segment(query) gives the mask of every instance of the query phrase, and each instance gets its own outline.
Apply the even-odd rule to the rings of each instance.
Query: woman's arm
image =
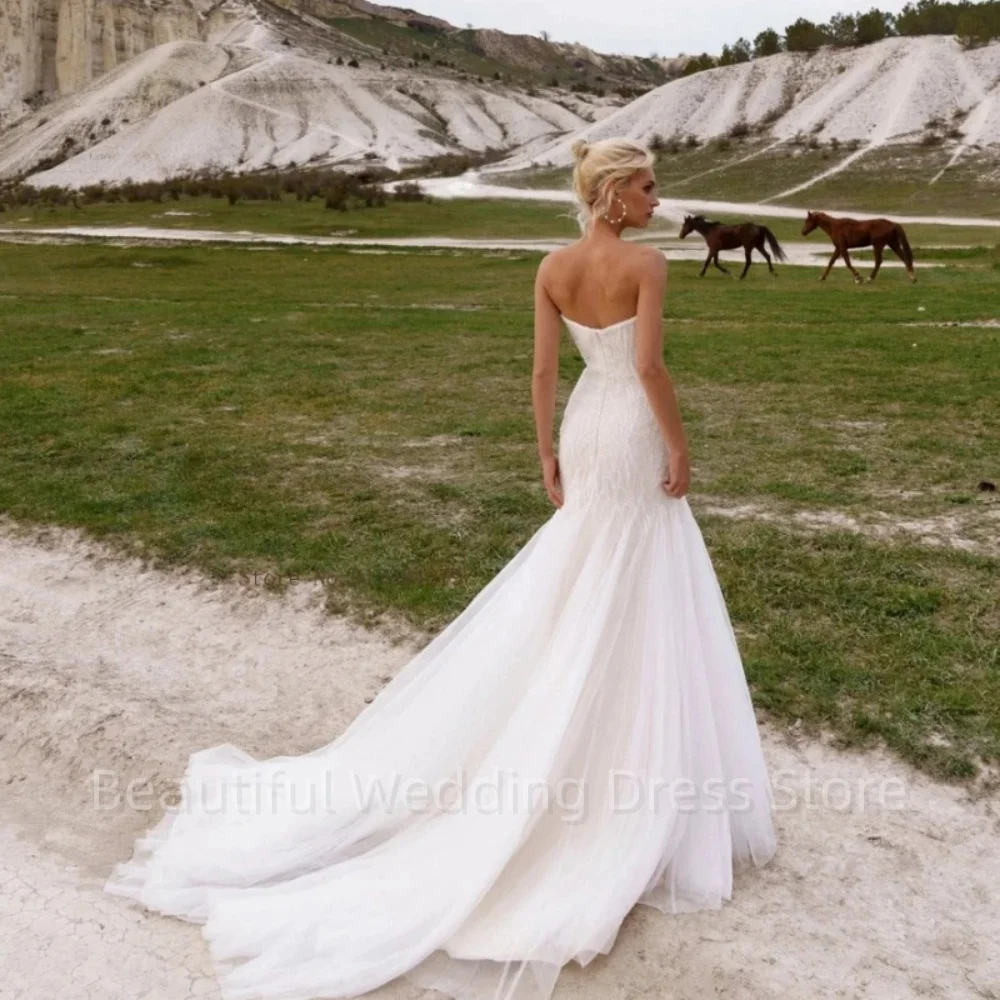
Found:
[[[532,397],[535,419],[538,450],[543,469],[543,477],[547,493],[555,506],[562,507],[563,499],[557,460],[553,443],[556,391],[558,375],[560,323],[558,310],[549,297],[545,287],[548,257],[540,263],[536,277],[534,293],[534,354],[532,380]]]
[[[643,257],[640,273],[637,319],[636,363],[638,373],[668,448],[670,457],[668,473],[663,485],[669,495],[678,498],[686,493],[690,480],[688,446],[672,381],[663,359],[662,311],[667,279],[667,260],[660,251],[652,250]]]

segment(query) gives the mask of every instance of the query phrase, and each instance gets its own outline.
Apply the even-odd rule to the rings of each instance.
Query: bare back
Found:
[[[595,328],[605,328],[636,315],[638,307],[641,263],[651,253],[660,253],[647,247],[637,246],[621,241],[584,241],[558,250],[549,255],[545,279],[545,291],[562,315],[583,325]]]

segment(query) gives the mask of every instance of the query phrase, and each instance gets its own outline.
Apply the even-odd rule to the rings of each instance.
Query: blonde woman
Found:
[[[402,976],[461,1000],[549,1000],[561,968],[611,951],[625,916],[640,902],[669,914],[718,907],[732,895],[734,861],[764,865],[775,852],[770,786],[739,653],[716,576],[685,496],[690,475],[686,440],[662,350],[662,310],[667,268],[661,253],[621,241],[624,228],[646,226],[657,203],[651,153],[629,140],[609,140],[573,146],[583,238],[543,259],[536,280],[533,394],[543,479],[556,510],[463,613],[405,666],[337,739],[309,754],[257,760],[227,743],[191,756],[182,796],[110,877],[106,890],[203,926],[226,998],[354,997]],[[563,412],[557,452],[553,430],[558,341],[564,323],[587,363]]]

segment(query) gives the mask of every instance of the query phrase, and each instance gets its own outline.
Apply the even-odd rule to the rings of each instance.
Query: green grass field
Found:
[[[869,211],[907,215],[952,215],[996,218],[1000,227],[1000,177],[993,152],[969,152],[934,182],[951,157],[952,146],[931,147],[898,145],[874,150],[836,174],[776,203],[846,212]],[[768,200],[837,166],[851,154],[847,147],[814,149],[756,139],[741,142],[709,143],[697,148],[658,156],[656,171],[661,197],[748,202]],[[517,174],[498,175],[497,180],[507,185],[535,188],[569,188],[569,168],[541,168]]]
[[[225,199],[206,196],[154,202],[95,204],[46,208],[14,208],[0,215],[0,228],[137,225],[181,230],[199,229],[311,236],[342,235],[365,238],[441,236],[448,237],[510,239],[555,238],[570,239],[580,235],[571,204],[462,199],[427,202],[388,202],[385,206],[342,211],[327,209],[322,199],[299,201],[287,194],[280,202],[240,202],[231,206]]]
[[[531,290],[537,254],[436,250],[377,253],[321,248],[0,246],[0,510],[19,523],[75,526],[162,563],[195,566],[216,576],[267,571],[330,579],[330,607],[372,621],[385,612],[430,631],[449,621],[551,514],[537,471],[530,400]],[[1000,756],[1000,577],[995,550],[998,504],[978,483],[1000,479],[1000,329],[983,324],[998,317],[996,262],[956,257],[923,272],[917,287],[888,270],[876,285],[856,287],[841,270],[822,287],[814,269],[786,268],[777,282],[757,270],[746,282],[696,279],[696,264],[673,264],[666,312],[667,360],[678,386],[693,453],[692,506],[702,526],[733,616],[757,704],[775,719],[831,729],[852,746],[877,738],[934,775],[962,779]],[[562,399],[581,367],[568,342],[563,350]],[[845,530],[847,518],[887,532]],[[969,542],[968,552],[945,544],[956,533]]]
[[[571,203],[506,200],[464,199],[409,203],[391,202],[380,208],[360,208],[343,212],[326,209],[321,199],[301,203],[288,195],[280,202],[253,202],[231,205],[225,200],[204,196],[157,203],[98,203],[75,207],[16,208],[0,215],[0,229],[77,226],[144,226],[181,231],[192,229],[311,236],[335,235],[370,239],[408,237],[456,237],[470,239],[576,239],[580,234]],[[1000,244],[1000,220],[997,227],[915,225],[906,228],[914,248],[946,246],[990,246]],[[784,241],[801,240],[802,219],[760,218]],[[659,217],[643,234],[629,230],[628,238],[671,239],[678,235],[679,226]],[[820,250],[829,244],[823,233],[815,233],[809,238]],[[744,221],[742,216],[712,213],[728,222]],[[694,235],[688,239],[693,247],[701,240]]]

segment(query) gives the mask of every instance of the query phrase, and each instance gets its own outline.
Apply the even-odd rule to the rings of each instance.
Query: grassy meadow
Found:
[[[950,168],[954,144],[931,145],[895,144],[872,150],[844,165],[855,152],[846,146],[816,145],[751,138],[743,140],[719,139],[698,146],[658,154],[656,169],[661,197],[746,202],[772,201],[779,205],[793,205],[847,212],[858,211],[928,216],[949,215],[995,218],[1000,227],[1000,180],[994,151],[970,149]],[[542,167],[517,174],[502,174],[503,184],[532,188],[569,188],[570,169]],[[843,169],[795,194],[780,199],[781,194],[843,164]]]
[[[327,580],[330,607],[369,622],[388,614],[430,634],[457,613],[551,514],[537,468],[529,387],[534,253],[301,247],[0,245],[0,510],[16,523],[75,526],[161,564],[193,565],[217,577],[268,572]],[[776,281],[757,268],[743,284],[717,276],[698,281],[695,263],[673,263],[666,309],[667,353],[691,439],[694,471],[691,498],[728,600],[757,704],[775,720],[831,729],[849,746],[877,738],[934,775],[962,779],[1000,758],[1000,589],[996,550],[998,502],[979,482],[1000,479],[1000,342],[997,262],[986,248],[980,255],[945,257],[912,288],[900,271],[884,271],[877,284],[858,287],[840,270],[822,287],[814,269],[785,267]],[[564,400],[582,365],[567,341],[560,373]],[[472,219],[480,207],[463,202],[439,206]],[[491,235],[502,235],[493,225],[516,207],[496,202]],[[955,530],[969,542],[967,552],[945,543]],[[351,227],[378,212],[351,212]],[[887,530],[847,531],[848,521]]]
[[[224,198],[182,196],[178,201],[90,203],[79,206],[19,206],[0,214],[0,233],[6,229],[36,229],[78,226],[103,227],[141,226],[172,230],[199,230],[313,237],[332,236],[365,239],[425,238],[573,240],[580,235],[572,204],[565,202],[475,199],[433,199],[423,202],[389,202],[383,207],[343,211],[327,209],[321,198],[303,202],[286,193],[280,201],[241,201],[231,206]],[[918,259],[931,257],[926,250],[938,247],[995,247],[1000,245],[1000,217],[996,226],[907,225],[907,232]],[[680,224],[658,216],[644,232],[629,231],[626,236],[661,243],[677,238]],[[801,241],[802,218],[759,217],[783,241]],[[830,241],[819,231],[807,240],[823,251]],[[714,212],[710,216],[728,222],[743,222],[746,216]],[[971,201],[965,204],[962,215],[980,216],[979,207]],[[661,197],[689,197],[674,193],[661,183]],[[552,180],[559,189],[567,190],[566,178]],[[693,247],[703,242],[696,234],[686,241]]]
[[[470,239],[572,239],[580,234],[570,204],[462,199],[427,202],[391,202],[377,208],[342,211],[326,209],[322,197],[303,202],[287,194],[279,201],[239,202],[231,206],[226,199],[204,196],[131,203],[123,202],[86,204],[80,207],[66,206],[16,207],[0,215],[0,229],[79,226],[139,226],[183,230],[187,229],[309,236],[345,236],[370,239],[405,237],[458,237]]]

